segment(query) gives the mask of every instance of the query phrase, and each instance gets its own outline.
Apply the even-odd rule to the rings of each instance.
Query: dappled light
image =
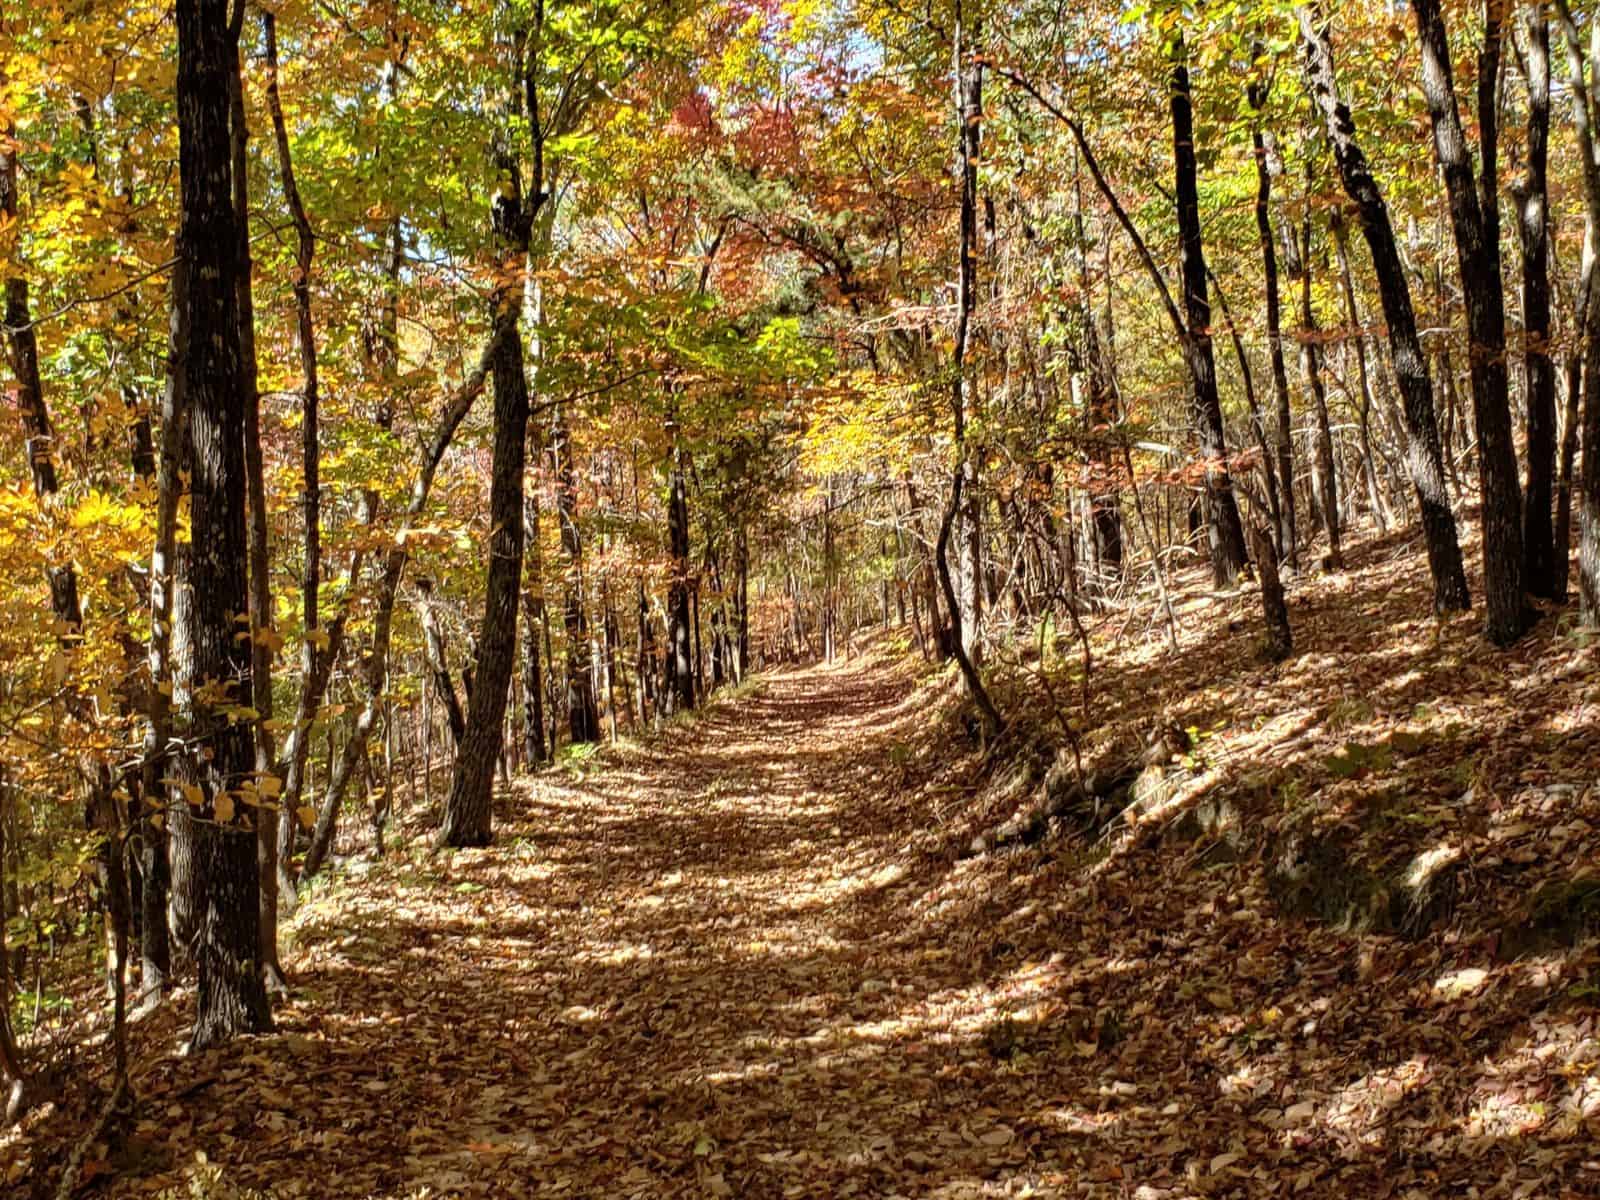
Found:
[[[962,834],[937,824],[952,791],[985,796],[981,758],[904,767],[934,730],[925,714],[949,709],[947,677],[918,677],[879,648],[829,670],[776,671],[736,702],[712,707],[679,746],[655,740],[602,750],[584,772],[548,771],[503,795],[499,847],[438,857],[406,844],[377,863],[352,860],[285,925],[298,976],[275,1035],[251,1044],[245,1076],[208,1057],[163,1066],[149,1086],[177,1097],[203,1089],[212,1113],[184,1129],[237,1186],[287,1196],[323,1194],[289,1165],[307,1152],[336,1158],[350,1193],[613,1194],[652,1197],[726,1188],[747,1196],[899,1195],[924,1197],[1268,1194],[1279,1177],[1316,1192],[1336,1178],[1360,1192],[1401,1152],[1442,1181],[1480,1176],[1487,1147],[1527,1144],[1533,1157],[1494,1149],[1494,1176],[1529,1181],[1575,1168],[1581,1133],[1600,1109],[1593,1016],[1546,1006],[1590,971],[1564,952],[1498,960],[1444,947],[1413,963],[1404,945],[1287,922],[1252,872],[1204,866],[1167,838],[1186,812],[1251,771],[1259,752],[1204,739],[1184,787],[1093,845],[1080,835],[1014,854],[946,855]],[[1503,843],[1512,806],[1480,817],[1483,850],[1452,835],[1421,846],[1406,860],[1414,887]],[[1290,762],[1366,737],[1367,723],[1310,726],[1304,707],[1249,727],[1268,746],[1321,730]],[[1243,809],[1201,835],[1217,844],[1252,835]],[[153,1180],[182,1174],[182,1156],[152,1161]],[[245,1149],[243,1122],[271,1133]],[[886,771],[903,780],[892,799],[879,790]],[[1019,795],[997,778],[995,797]]]
[[[1283,4],[1246,0],[123,0],[17,0],[0,6],[0,1186],[4,1200],[1433,1200],[1574,1200],[1600,1185],[1600,0]]]

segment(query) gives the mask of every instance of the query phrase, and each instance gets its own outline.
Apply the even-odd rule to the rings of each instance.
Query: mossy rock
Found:
[[[1316,920],[1336,928],[1359,933],[1369,930],[1379,909],[1380,885],[1375,874],[1351,862],[1344,850],[1328,839],[1297,831],[1284,839],[1274,848],[1267,866],[1267,880],[1270,894],[1287,915]]]
[[[1445,843],[1416,855],[1387,883],[1388,903],[1385,926],[1381,931],[1416,940],[1448,922],[1456,912],[1459,898],[1462,857],[1458,847]]]
[[[1049,818],[1059,818],[1079,832],[1098,836],[1128,807],[1130,800],[1129,790],[1138,769],[1112,755],[1101,755],[1094,764],[1087,766],[1081,780],[1070,754],[1063,752],[1046,776],[1044,783],[1045,801],[1043,807]]]
[[[1167,827],[1165,835],[1169,841],[1194,842],[1207,841],[1211,843],[1204,851],[1202,861],[1209,863],[1232,863],[1242,861],[1249,850],[1242,813],[1236,804],[1226,796],[1209,794],[1200,798]]]
[[[1543,953],[1575,947],[1588,938],[1600,935],[1600,875],[1587,874],[1572,879],[1549,882],[1536,889],[1520,915],[1502,929],[1499,943],[1500,955],[1508,959],[1534,953]]]
[[[1289,835],[1275,847],[1267,865],[1268,889],[1285,913],[1316,920],[1345,932],[1389,934],[1416,941],[1452,919],[1459,899],[1460,854],[1456,848],[1444,845],[1416,855],[1396,871],[1376,871],[1354,860],[1347,848],[1334,838],[1316,836],[1302,831]]]

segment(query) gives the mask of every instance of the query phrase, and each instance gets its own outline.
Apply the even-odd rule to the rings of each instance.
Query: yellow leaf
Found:
[[[316,813],[314,808],[310,805],[302,805],[297,810],[297,816],[303,828],[310,829],[314,827],[316,819]]]
[[[220,823],[226,823],[232,820],[235,810],[234,800],[228,793],[224,792],[218,794],[214,802],[214,817]]]
[[[195,808],[203,805],[205,800],[203,789],[195,784],[184,783],[180,785],[186,801]]]

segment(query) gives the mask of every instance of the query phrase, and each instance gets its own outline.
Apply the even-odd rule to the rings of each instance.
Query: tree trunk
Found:
[[[285,788],[279,816],[274,857],[277,874],[272,886],[272,901],[276,904],[279,889],[288,878],[286,859],[292,854],[297,806],[311,720],[316,709],[310,687],[319,674],[318,647],[320,629],[319,596],[322,566],[320,544],[320,440],[318,363],[312,309],[310,279],[315,253],[314,234],[297,186],[278,86],[278,58],[275,16],[269,12],[262,13],[267,73],[267,97],[281,186],[296,230],[296,264],[292,282],[296,319],[296,339],[302,374],[302,480],[303,550],[301,588],[303,636],[300,700],[291,734],[290,765],[285,772],[293,786]],[[331,656],[323,675],[331,675]],[[268,880],[263,876],[264,896]],[[314,698],[320,701],[321,687]]]
[[[1411,297],[1387,207],[1356,138],[1355,123],[1348,107],[1338,98],[1333,53],[1327,32],[1307,7],[1296,9],[1303,40],[1308,91],[1323,121],[1345,189],[1360,211],[1363,233],[1371,254],[1387,325],[1393,366],[1401,394],[1410,444],[1405,458],[1418,501],[1433,584],[1435,613],[1467,609],[1469,597],[1454,519],[1447,494],[1431,383],[1418,335]]]
[[[659,705],[656,686],[654,640],[647,594],[642,571],[637,580],[636,631],[636,671],[640,681],[638,697],[638,718],[641,728],[652,716],[652,705]]]
[[[1479,60],[1479,117],[1482,192],[1480,196],[1459,115],[1447,37],[1439,0],[1414,0],[1412,5],[1421,41],[1423,90],[1433,127],[1436,158],[1444,175],[1467,314],[1469,363],[1482,509],[1486,635],[1495,645],[1506,646],[1519,637],[1527,625],[1522,580],[1523,560],[1521,499],[1509,409],[1496,193],[1497,177],[1495,154],[1500,11],[1504,0],[1485,0],[1485,44]]]
[[[735,585],[736,631],[736,675],[741,682],[747,677],[750,669],[749,610],[748,583],[749,566],[748,557],[748,536],[746,527],[741,523],[736,532],[735,553],[735,565],[736,581]]]
[[[1567,83],[1582,172],[1585,216],[1584,236],[1579,277],[1572,313],[1578,348],[1569,353],[1566,376],[1565,425],[1561,449],[1560,481],[1554,542],[1564,591],[1568,562],[1573,501],[1574,467],[1583,420],[1580,414],[1580,397],[1588,391],[1589,381],[1584,374],[1591,309],[1595,302],[1594,280],[1597,259],[1600,255],[1600,162],[1596,161],[1594,132],[1596,120],[1590,73],[1586,71],[1584,49],[1566,0],[1556,0],[1554,9],[1566,51],[1569,77]]]
[[[1276,251],[1270,213],[1270,201],[1273,176],[1280,170],[1272,135],[1258,128],[1252,134],[1256,159],[1257,187],[1254,210],[1263,264],[1268,350],[1276,417],[1275,446],[1280,493],[1279,518],[1276,529],[1277,547],[1280,558],[1286,559],[1292,568],[1298,564],[1292,445],[1292,418],[1286,369],[1282,349],[1280,288]],[[1258,110],[1265,104],[1265,88],[1252,83],[1249,94],[1251,105]]]
[[[1103,571],[1114,579],[1121,577],[1123,562],[1123,541],[1121,515],[1118,500],[1118,472],[1110,449],[1117,418],[1114,389],[1088,297],[1086,264],[1082,264],[1081,279],[1085,287],[1085,298],[1080,315],[1084,330],[1089,386],[1089,399],[1085,416],[1088,427],[1089,449],[1093,470],[1090,503],[1096,553]]]
[[[253,814],[257,844],[260,967],[268,989],[280,992],[288,990],[278,955],[277,839],[273,797],[261,794],[258,789],[276,787],[274,741],[272,668],[276,641],[270,574],[270,560],[260,420],[260,399],[254,328],[253,265],[250,251],[247,140],[241,59],[232,74],[230,90],[232,185],[238,252],[237,286],[241,384],[244,406],[244,462],[247,494],[249,582],[249,641],[252,661],[250,706],[255,710],[255,785],[264,805]]]
[[[1566,600],[1571,540],[1572,500],[1581,422],[1581,405],[1584,338],[1583,334],[1585,302],[1579,305],[1576,324],[1580,332],[1575,339],[1578,347],[1568,352],[1565,373],[1565,393],[1563,399],[1563,424],[1556,487],[1556,511],[1553,535],[1554,557],[1561,587],[1561,600]]]
[[[192,657],[187,736],[210,751],[205,758],[185,761],[180,769],[199,800],[195,839],[197,891],[201,904],[196,940],[198,979],[192,1051],[272,1026],[260,970],[259,877],[252,817],[261,816],[238,801],[255,765],[253,727],[230,712],[248,698],[233,693],[234,681],[249,678],[252,666],[248,644],[237,639],[238,619],[248,608],[243,386],[238,301],[239,243],[231,181],[230,87],[237,70],[238,31],[229,25],[227,0],[177,0],[178,41],[177,102],[180,143],[180,219],[177,243],[187,308],[184,375],[189,403],[192,460],[189,641]]]
[[[1600,627],[1600,293],[1590,296],[1585,335],[1584,390],[1581,429],[1581,472],[1578,482],[1577,509],[1579,522],[1578,573],[1581,619],[1591,628]]]
[[[542,556],[539,541],[540,509],[536,487],[524,500],[526,545],[524,571],[525,600],[522,615],[522,687],[523,723],[522,735],[524,754],[529,763],[536,764],[547,761],[544,731],[543,691],[539,642],[540,618],[543,609]],[[534,448],[533,459],[537,461],[538,450]]]
[[[1321,514],[1329,542],[1328,570],[1343,570],[1339,506],[1333,447],[1325,387],[1322,375],[1319,331],[1312,302],[1311,275],[1312,229],[1308,204],[1307,214],[1302,222],[1299,246],[1290,246],[1295,251],[1290,270],[1300,280],[1300,360],[1316,423],[1313,459],[1313,485],[1316,507]]]
[[[473,371],[444,405],[432,435],[419,455],[418,474],[413,481],[400,533],[386,554],[374,606],[372,645],[361,674],[364,702],[336,764],[330,751],[329,780],[315,819],[315,827],[302,872],[303,879],[315,875],[331,844],[344,791],[363,757],[382,702],[394,608],[407,560],[405,533],[426,506],[439,465],[456,432],[497,363],[504,340],[517,337],[515,325],[498,322]],[[370,523],[371,505],[363,522]]]
[[[280,769],[285,780],[278,824],[279,891],[286,897],[295,885],[289,868],[298,829],[312,726],[343,649],[349,608],[325,622],[318,611],[322,567],[320,529],[320,390],[311,302],[310,280],[315,250],[314,234],[298,190],[277,85],[276,21],[269,13],[263,16],[268,62],[268,101],[274,128],[281,181],[297,234],[296,270],[292,282],[296,311],[297,340],[303,376],[302,451],[303,560],[301,591],[303,624],[302,669],[294,722]],[[386,433],[392,424],[393,406],[390,398],[399,355],[398,292],[402,245],[399,221],[392,218],[385,234],[383,263],[384,301],[378,335],[367,342],[368,365],[383,382],[384,394],[374,423]],[[378,519],[377,492],[364,487],[359,494],[358,521],[369,529]],[[347,576],[352,596],[366,558],[360,549],[353,555]],[[392,99],[395,74],[392,60],[384,81],[384,100]],[[386,628],[387,616],[380,610],[377,626]]]
[[[509,681],[515,665],[515,643],[524,543],[523,483],[529,403],[520,329],[522,273],[527,263],[531,220],[519,195],[497,205],[497,232],[507,249],[502,262],[505,277],[517,281],[502,286],[495,299],[499,347],[494,359],[494,441],[491,473],[489,558],[484,615],[478,639],[475,677],[446,804],[440,843],[457,847],[487,845],[492,838],[492,795],[495,764],[499,754]]]
[[[1523,322],[1526,342],[1523,359],[1525,372],[1527,477],[1523,514],[1524,583],[1530,593],[1543,599],[1563,600],[1566,588],[1565,548],[1556,553],[1552,509],[1556,455],[1555,371],[1550,352],[1551,308],[1548,271],[1549,253],[1547,186],[1550,81],[1548,24],[1542,2],[1526,7],[1526,79],[1528,98],[1526,173],[1516,193],[1523,267]]]
[[[1238,363],[1250,418],[1250,429],[1261,456],[1262,476],[1265,487],[1268,513],[1276,530],[1281,520],[1281,505],[1278,494],[1277,473],[1267,440],[1264,417],[1257,397],[1248,355],[1224,293],[1214,273],[1208,270],[1211,285],[1216,295]]]
[[[582,536],[577,521],[578,498],[572,448],[563,405],[558,403],[554,411],[549,452],[556,491],[556,506],[564,562],[563,577],[563,623],[567,641],[566,692],[571,741],[574,745],[591,743],[600,739],[599,720],[588,640]]]
[[[667,668],[669,691],[673,711],[689,711],[695,707],[696,697],[691,648],[691,626],[689,564],[690,544],[689,520],[686,489],[685,450],[675,444],[672,453],[668,506],[669,548],[671,574],[668,595]]]
[[[454,748],[459,749],[465,730],[465,718],[449,671],[446,641],[439,617],[432,581],[425,578],[418,578],[414,585],[418,594],[418,611],[424,638],[424,655],[432,683],[432,693],[444,709]]]
[[[948,546],[969,477],[976,481],[976,468],[969,469],[970,450],[966,441],[967,391],[966,360],[976,293],[977,173],[980,145],[983,58],[978,54],[964,52],[961,8],[958,0],[954,49],[959,177],[961,185],[958,296],[953,360],[952,405],[956,459],[949,500],[942,517],[935,546],[934,563],[951,619],[950,652],[956,659],[968,691],[978,710],[988,737],[999,736],[1005,724],[980,677],[973,651],[977,644],[976,631],[968,627],[969,612],[975,626],[978,615],[976,597],[977,579],[972,578],[973,597],[958,595],[949,570]]]
[[[620,665],[619,649],[621,636],[620,629],[612,599],[609,572],[601,574],[600,587],[604,680],[610,739],[613,744],[618,740],[618,707],[616,691]]]
[[[0,996],[6,1001],[0,1004],[0,1083],[5,1084],[4,1099],[0,1106],[0,1125],[8,1126],[20,1116],[24,1105],[26,1084],[21,1055],[11,1026],[10,1003],[12,992],[10,975],[11,959],[5,936],[9,918],[6,858],[8,851],[6,840],[10,786],[0,768]]]
[[[1266,630],[1265,653],[1272,662],[1281,661],[1292,653],[1293,639],[1283,587],[1280,579],[1276,551],[1271,537],[1265,527],[1252,525],[1251,531],[1256,553],[1257,568],[1260,579]]]
[[[166,814],[168,871],[169,875],[168,922],[179,960],[192,960],[199,908],[196,866],[196,828],[191,806],[179,788],[169,788]],[[168,751],[163,778],[177,779],[180,767],[184,733],[178,718],[189,708],[194,682],[191,634],[193,593],[189,565],[190,547],[186,542],[177,547],[174,557],[172,616],[171,679],[175,715],[166,744]],[[184,459],[185,468],[188,472],[193,450],[186,445]],[[189,438],[185,421],[184,438]]]
[[[1375,457],[1371,435],[1371,415],[1375,406],[1366,353],[1366,337],[1356,297],[1349,261],[1344,213],[1336,204],[1329,211],[1329,230],[1335,251],[1344,303],[1348,337],[1355,353],[1361,394],[1361,408],[1359,414],[1359,431],[1364,481],[1380,536],[1387,532],[1388,518],[1378,484]]]
[[[1182,39],[1178,38],[1169,80],[1169,100],[1174,158],[1175,204],[1180,243],[1182,290],[1192,391],[1191,417],[1198,437],[1208,501],[1208,538],[1214,579],[1218,587],[1230,586],[1246,565],[1245,539],[1229,471],[1211,333],[1211,320],[1198,200],[1198,175],[1189,76]]]

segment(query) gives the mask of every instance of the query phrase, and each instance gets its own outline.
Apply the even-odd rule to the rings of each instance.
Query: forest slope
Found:
[[[188,1059],[169,1054],[188,1022],[186,995],[137,1028],[132,1085],[142,1105],[130,1135],[90,1150],[90,1194],[193,1194],[412,1197],[450,1195],[837,1197],[1324,1195],[1590,1196],[1600,1185],[1593,1138],[1600,1101],[1593,896],[1566,893],[1556,914],[1554,883],[1592,879],[1597,843],[1584,682],[1591,651],[1546,628],[1511,664],[1485,658],[1464,622],[1439,633],[1384,622],[1381,595],[1408,609],[1422,572],[1380,543],[1363,546],[1351,574],[1298,589],[1296,620],[1337,653],[1305,654],[1280,669],[1207,648],[1249,596],[1187,602],[1183,653],[1155,672],[1131,643],[1095,670],[1089,762],[1113,755],[1124,731],[1180,721],[1202,735],[1190,752],[1163,766],[1165,812],[1059,816],[1032,844],[994,845],[993,827],[1041,797],[1049,726],[1017,728],[997,751],[963,741],[958,681],[917,667],[886,637],[849,662],[775,672],[648,744],[626,743],[519,782],[499,799],[500,840],[488,850],[430,854],[424,813],[412,813],[414,840],[375,863],[357,856],[301,909],[288,932],[295,996],[278,1013],[279,1034]],[[1423,910],[1381,902],[1348,880],[1392,881],[1444,845],[1454,854]],[[18,1148],[41,1195],[65,1151],[62,1122],[41,1121]],[[1487,676],[1512,670],[1541,688],[1514,696]],[[1412,683],[1443,698],[1425,709],[1405,699]],[[1025,672],[1001,689],[1016,712]]]

